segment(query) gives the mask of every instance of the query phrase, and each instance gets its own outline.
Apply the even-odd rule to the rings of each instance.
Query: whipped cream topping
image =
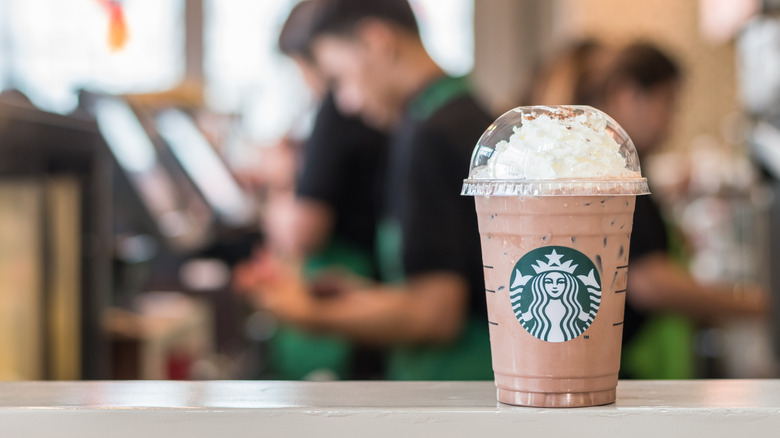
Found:
[[[598,112],[578,114],[560,112],[549,114],[544,113],[537,115],[523,114],[522,125],[513,128],[513,133],[509,139],[498,142],[486,165],[473,169],[470,179],[531,180],[574,179],[608,179],[641,178],[641,174],[628,168],[626,158],[621,155],[619,146],[607,129],[608,118]]]

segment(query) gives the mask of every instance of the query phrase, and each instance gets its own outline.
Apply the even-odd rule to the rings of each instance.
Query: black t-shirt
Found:
[[[667,231],[659,208],[651,196],[637,196],[636,205],[633,222],[634,221],[630,244],[629,257],[629,263],[638,262],[642,257],[658,253],[667,254],[669,248]],[[633,307],[627,299],[624,322],[623,339],[624,345],[630,342],[640,329],[647,317],[646,313]],[[630,290],[626,293],[631,294]]]
[[[400,268],[404,277],[439,271],[454,272],[467,277],[470,289],[471,314],[486,318],[481,251],[477,221],[473,198],[460,196],[463,180],[468,173],[471,154],[479,138],[492,121],[469,94],[462,79],[447,78],[428,88],[425,97],[417,99],[417,104],[410,109],[392,140],[386,188],[386,218],[397,222],[400,235]]]
[[[382,168],[386,153],[387,137],[378,131],[368,127],[356,118],[346,117],[337,110],[332,95],[328,95],[319,110],[311,136],[304,145],[303,162],[297,180],[296,196],[322,202],[331,207],[335,216],[333,236],[357,245],[369,254],[374,254],[374,248],[377,217],[380,211]]]

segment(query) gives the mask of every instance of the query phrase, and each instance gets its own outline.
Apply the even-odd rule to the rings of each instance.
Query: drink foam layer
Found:
[[[535,114],[524,113],[519,126],[514,126],[512,135],[506,140],[502,140],[495,144],[495,149],[485,165],[473,169],[469,179],[522,180],[533,180],[641,178],[640,172],[630,169],[626,159],[621,153],[621,146],[612,136],[608,126],[608,117],[601,112],[593,112],[576,114],[562,110],[555,112]]]

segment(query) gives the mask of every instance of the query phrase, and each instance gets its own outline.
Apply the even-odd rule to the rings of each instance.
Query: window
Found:
[[[5,1],[0,0],[0,91],[7,87],[8,79],[8,62],[7,58],[10,52],[7,42],[8,38],[7,32],[3,32],[2,29],[8,29],[10,22],[8,15],[6,3]]]
[[[242,114],[243,130],[254,140],[272,140],[281,137],[295,125],[310,103],[310,97],[294,64],[276,50],[276,40],[282,25],[297,0],[206,0],[205,5],[205,25],[204,71],[207,79],[206,94],[210,106],[219,112]]]
[[[292,62],[278,52],[276,44],[278,34],[289,12],[299,0],[205,0],[205,72],[207,79],[207,96],[210,105],[220,112],[242,114],[244,131],[255,141],[271,141],[305,124],[303,116],[311,100],[298,71]],[[473,0],[412,0],[412,5],[420,23],[422,37],[433,58],[450,74],[461,75],[468,73],[473,67]]]
[[[184,70],[184,35],[183,16],[184,0],[139,0],[122,2],[129,37],[124,48],[116,52],[111,51],[108,44],[108,14],[103,4],[96,0],[0,0],[0,52],[6,73],[4,85],[19,88],[38,105],[47,109],[63,112],[71,111],[77,103],[76,94],[79,88],[111,93],[148,92],[169,89],[181,80]]]
[[[410,0],[420,24],[421,36],[429,53],[436,62],[446,71],[452,75],[458,76],[467,74],[472,70],[474,62],[474,0]]]

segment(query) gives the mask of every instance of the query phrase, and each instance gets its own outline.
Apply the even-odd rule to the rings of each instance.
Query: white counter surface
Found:
[[[606,437],[780,437],[780,380],[704,380],[698,381],[620,381],[616,404],[598,407],[570,409],[540,409],[508,406],[496,402],[493,382],[338,382],[328,383],[241,381],[187,382],[138,381],[134,382],[34,382],[0,383],[0,437],[167,437],[337,437],[425,437],[436,436],[459,437],[537,436]]]

